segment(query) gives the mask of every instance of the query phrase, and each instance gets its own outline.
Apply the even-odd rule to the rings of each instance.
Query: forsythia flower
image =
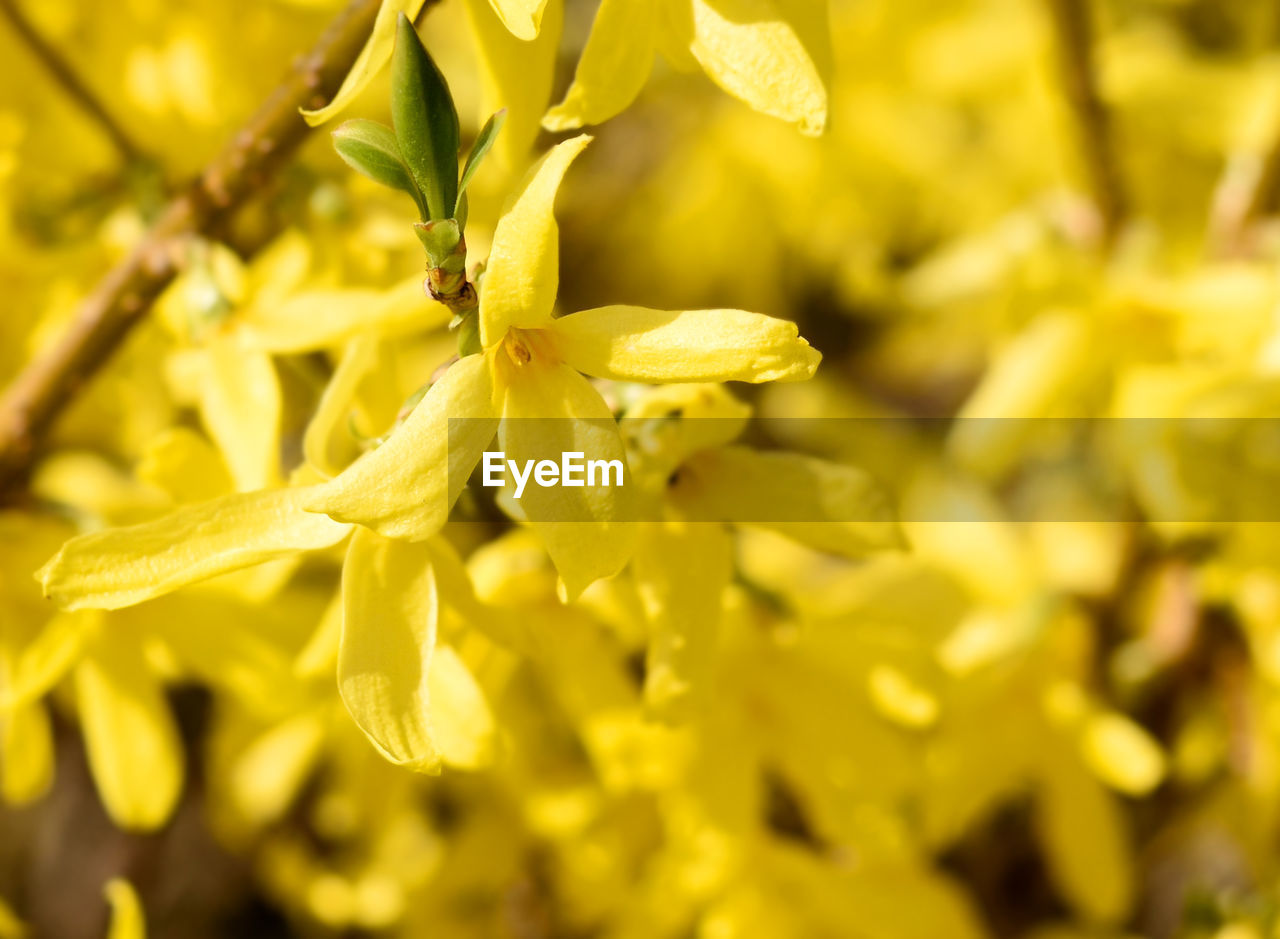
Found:
[[[602,122],[620,113],[634,100],[648,78],[656,52],[660,50],[675,64],[701,66],[716,84],[760,112],[797,124],[805,134],[818,135],[825,129],[828,103],[825,79],[831,70],[827,0],[603,0],[571,86],[564,101],[546,114],[542,126],[555,132]]]
[[[762,526],[831,553],[857,557],[877,549],[900,547],[903,542],[885,494],[869,475],[858,469],[790,452],[765,452],[727,445],[744,431],[752,409],[733,398],[721,384],[695,384],[653,389],[628,408],[622,426],[645,495],[661,505],[651,514],[661,520],[641,527],[632,568],[650,625],[644,693],[648,710],[665,719],[684,719],[704,702],[714,664],[723,595],[730,582],[732,542],[726,526],[733,523]]]
[[[596,377],[642,382],[805,380],[813,374],[820,358],[789,322],[738,310],[661,311],[629,306],[608,306],[556,318],[553,313],[558,284],[558,234],[553,212],[555,195],[566,169],[591,139],[584,136],[559,144],[530,172],[516,200],[498,224],[479,303],[481,353],[460,359],[434,384],[404,424],[384,444],[306,498],[306,506],[344,522],[360,523],[392,538],[422,540],[438,532],[495,430],[508,457],[518,462],[550,452],[582,451],[606,460],[623,458],[623,445],[609,407],[579,371]],[[630,556],[630,535],[617,524],[627,514],[614,490],[530,490],[524,506],[561,574],[570,598],[593,581],[617,572]],[[450,433],[450,419],[462,419],[460,432]],[[586,517],[595,523],[550,520]]]

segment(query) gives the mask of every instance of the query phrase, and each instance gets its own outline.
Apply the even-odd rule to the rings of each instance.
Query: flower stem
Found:
[[[147,162],[147,158],[142,148],[135,144],[123,128],[113,117],[98,96],[84,83],[61,53],[41,35],[18,5],[17,0],[0,0],[0,13],[10,24],[28,50],[36,57],[69,98],[98,125],[127,163]]]
[[[1104,242],[1111,243],[1128,212],[1128,201],[1121,177],[1109,112],[1101,98],[1098,86],[1093,25],[1087,0],[1046,0],[1057,40],[1059,65],[1064,92],[1073,117],[1092,197],[1099,214]]]

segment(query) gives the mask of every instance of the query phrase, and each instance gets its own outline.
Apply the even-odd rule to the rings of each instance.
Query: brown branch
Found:
[[[1247,254],[1255,247],[1257,225],[1269,214],[1274,213],[1280,200],[1280,138],[1266,154],[1248,152],[1236,154],[1229,159],[1215,188],[1209,219],[1210,246],[1217,254],[1229,256]]]
[[[1099,93],[1093,41],[1093,25],[1087,0],[1046,0],[1054,27],[1063,89],[1076,126],[1076,132],[1092,196],[1101,220],[1104,241],[1109,243],[1114,237],[1128,212],[1126,193],[1120,174],[1110,115]]]
[[[35,455],[38,442],[74,396],[103,365],[177,273],[183,241],[190,235],[209,232],[263,187],[304,141],[309,130],[297,110],[322,106],[337,89],[370,34],[380,0],[352,0],[307,54],[296,60],[284,80],[193,185],[169,203],[140,245],[101,281],[58,342],[35,357],[0,397],[0,495],[8,492],[22,480]]]
[[[63,56],[36,29],[14,0],[0,0],[0,12],[8,21],[28,49],[43,65],[67,95],[96,123],[127,162],[136,162],[144,159],[145,154],[131,139],[99,99],[75,72]]]

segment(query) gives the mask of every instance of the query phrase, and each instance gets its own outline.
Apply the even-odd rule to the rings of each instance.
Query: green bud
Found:
[[[429,221],[452,218],[457,203],[458,182],[459,123],[452,97],[444,78],[428,54],[409,19],[401,13],[398,20],[397,38],[392,60],[392,80],[391,109],[395,133],[404,163],[425,198]]]

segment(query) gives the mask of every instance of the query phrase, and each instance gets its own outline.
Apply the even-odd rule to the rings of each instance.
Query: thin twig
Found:
[[[369,35],[380,4],[379,0],[352,0],[306,55],[296,59],[285,79],[192,185],[168,204],[149,233],[128,258],[107,274],[84,303],[61,339],[30,362],[0,398],[0,495],[8,492],[22,480],[35,455],[38,442],[64,408],[99,369],[177,274],[184,240],[192,234],[207,233],[263,187],[305,139],[309,129],[298,113],[299,107],[318,108],[331,97],[350,68]]]
[[[1253,247],[1258,223],[1269,214],[1274,212],[1280,199],[1280,138],[1266,154],[1243,152],[1230,157],[1216,186],[1210,211],[1209,228],[1210,248],[1219,254],[1230,256],[1248,253]]]
[[[1104,241],[1111,242],[1129,210],[1125,190],[1121,177],[1109,113],[1099,94],[1093,39],[1093,26],[1087,0],[1046,0],[1053,23],[1058,47],[1058,56],[1064,91],[1073,116],[1092,196],[1100,216]]]
[[[28,49],[36,56],[67,95],[96,123],[127,162],[138,162],[146,156],[113,117],[103,103],[81,79],[58,50],[41,35],[14,0],[0,0],[0,12],[8,21]]]

